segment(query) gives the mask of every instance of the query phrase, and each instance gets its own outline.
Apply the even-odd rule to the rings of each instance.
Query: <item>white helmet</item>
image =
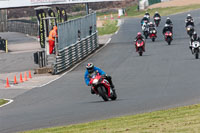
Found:
[[[167,21],[168,20],[171,18],[167,17]]]
[[[150,25],[154,23],[152,22],[149,23]]]
[[[154,13],[157,14],[159,12],[157,11]]]
[[[189,17],[191,17],[191,14],[186,15]]]

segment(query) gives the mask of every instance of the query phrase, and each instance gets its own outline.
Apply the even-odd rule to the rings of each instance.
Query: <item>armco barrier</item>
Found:
[[[58,51],[59,53],[57,57],[56,55],[56,62],[55,62],[53,70],[54,70],[53,74],[57,74],[64,71],[68,69],[77,63],[91,53],[99,47],[97,38],[98,38],[97,32],[96,32],[92,34],[92,35],[85,38],[78,42],[63,49]]]

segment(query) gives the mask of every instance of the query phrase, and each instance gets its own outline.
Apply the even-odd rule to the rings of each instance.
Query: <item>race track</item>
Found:
[[[122,25],[118,34],[114,35],[110,44],[94,56],[87,61],[83,63],[74,70],[56,81],[46,86],[39,88],[35,88],[15,98],[13,103],[0,109],[0,133],[8,133],[39,128],[61,125],[66,125],[76,123],[86,122],[94,120],[103,119],[129,114],[134,114],[144,112],[191,104],[200,102],[200,60],[196,60],[189,50],[189,38],[186,33],[184,21],[186,17],[187,13],[180,14],[171,16],[174,26],[174,38],[172,45],[168,46],[161,34],[166,17],[162,17],[162,22],[158,29],[158,37],[154,43],[148,39],[146,43],[146,51],[142,57],[138,56],[132,43],[138,31],[141,31],[140,23],[140,19],[126,19],[124,24]],[[118,100],[109,102],[104,102],[100,97],[90,94],[90,88],[85,85],[83,77],[84,76],[85,66],[87,62],[92,62],[97,66],[101,68],[113,77],[113,81],[115,85],[118,96]],[[199,28],[200,26],[199,10],[197,11],[192,11],[191,13],[195,20],[197,32],[200,34]]]

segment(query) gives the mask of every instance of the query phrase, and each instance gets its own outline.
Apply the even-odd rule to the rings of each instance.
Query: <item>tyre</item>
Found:
[[[195,58],[198,59],[199,57],[199,52],[196,48],[194,51],[195,55]]]
[[[171,43],[171,38],[168,37],[167,40],[168,45],[172,44]]]
[[[111,97],[110,96],[111,100],[116,100],[117,99],[117,95],[114,89],[112,96]]]
[[[148,33],[146,32],[144,32],[145,39],[149,38],[148,37]]]
[[[108,101],[108,97],[106,89],[104,86],[99,86],[97,89],[99,94],[102,98],[104,101]]]
[[[152,39],[153,43],[155,40],[154,36]]]
[[[142,56],[143,55],[143,51],[142,47],[139,47],[138,50],[139,56]]]

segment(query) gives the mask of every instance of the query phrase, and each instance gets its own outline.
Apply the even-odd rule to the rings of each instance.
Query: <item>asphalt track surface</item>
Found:
[[[199,103],[200,99],[200,77],[200,60],[196,60],[189,50],[188,45],[189,40],[184,27],[184,20],[186,16],[186,13],[170,16],[174,24],[174,38],[172,45],[168,46],[161,35],[161,31],[164,24],[163,21],[158,29],[158,37],[153,44],[148,38],[146,45],[146,53],[140,58],[136,52],[132,42],[137,32],[141,30],[140,24],[139,23],[140,19],[127,19],[123,25],[122,25],[118,34],[113,36],[111,43],[88,61],[83,63],[74,70],[56,81],[46,86],[39,88],[35,88],[15,98],[13,103],[0,109],[0,133],[8,133],[26,130],[61,125],[65,125],[90,121],[94,120],[103,119],[129,114],[133,114],[163,109],[196,103]],[[90,88],[85,85],[83,78],[85,66],[87,62],[92,62],[104,70],[113,77],[113,81],[116,87],[118,97],[117,101],[103,102],[101,98],[95,95],[90,95]],[[194,17],[196,26],[198,33],[200,24],[199,11],[192,11],[191,13]],[[161,19],[165,20],[166,16]]]

